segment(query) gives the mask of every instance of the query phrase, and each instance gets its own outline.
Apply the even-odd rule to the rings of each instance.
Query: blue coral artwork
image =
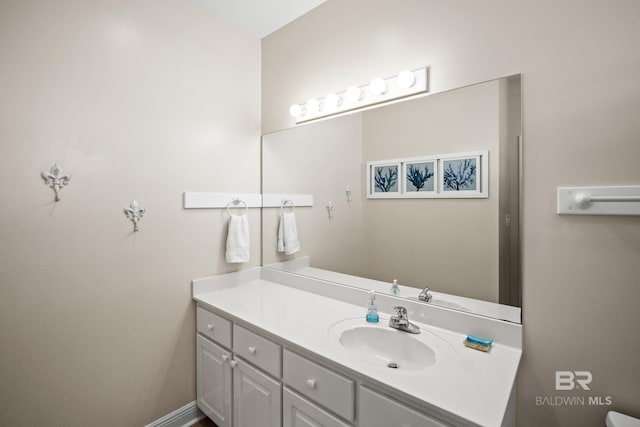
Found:
[[[433,199],[437,198],[454,199],[488,198],[489,167],[488,160],[489,151],[474,151],[436,155],[367,161],[366,177],[368,184],[367,198],[388,199],[402,198],[413,199]]]
[[[398,179],[399,169],[399,165],[395,164],[393,165],[378,165],[372,167],[372,187],[373,193],[399,193],[399,183]]]
[[[428,161],[430,162],[406,163],[405,166],[405,192],[409,193],[416,192],[435,192],[435,161]]]
[[[479,191],[478,172],[478,157],[467,157],[469,158],[447,159],[442,160],[442,192],[449,192]]]

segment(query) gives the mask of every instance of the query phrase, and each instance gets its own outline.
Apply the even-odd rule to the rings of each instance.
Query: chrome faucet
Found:
[[[414,334],[419,334],[420,330],[418,326],[409,322],[408,315],[406,308],[401,306],[397,306],[393,308],[396,312],[396,316],[391,316],[389,322],[389,327],[402,331]]]
[[[419,300],[425,302],[429,303],[432,299],[432,295],[428,292],[430,292],[430,288],[428,287],[426,287],[419,293],[418,298]]]

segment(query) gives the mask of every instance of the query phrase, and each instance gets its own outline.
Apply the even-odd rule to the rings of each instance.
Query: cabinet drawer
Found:
[[[224,318],[208,311],[201,307],[197,307],[197,331],[207,337],[228,348],[231,348],[231,322]]]
[[[347,378],[289,351],[284,350],[284,382],[305,396],[324,406],[338,415],[349,421],[354,421],[354,381]]]
[[[351,427],[351,425],[345,423],[287,388],[285,388],[283,395],[283,427],[315,427],[319,426],[326,427]]]
[[[281,378],[281,346],[246,329],[234,324],[233,326],[234,352],[238,355],[277,378]]]
[[[426,415],[416,411],[402,404],[370,390],[364,387],[359,387],[359,423],[361,426],[374,427],[387,427],[392,426],[415,427],[448,427],[448,425]]]

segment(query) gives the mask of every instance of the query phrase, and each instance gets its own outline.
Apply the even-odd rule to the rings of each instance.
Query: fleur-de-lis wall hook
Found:
[[[55,201],[57,202],[60,200],[59,193],[62,188],[63,187],[68,184],[71,178],[71,174],[64,174],[62,169],[56,162],[51,168],[49,173],[41,172],[41,176],[47,185],[54,190],[55,196]]]
[[[133,222],[134,226],[134,232],[137,232],[139,229],[139,222],[145,213],[145,209],[139,206],[138,202],[134,199],[131,203],[129,208],[124,208],[124,213],[127,217],[129,219]]]
[[[334,218],[334,214],[333,212],[334,206],[331,201],[329,201],[326,206],[327,211],[328,213],[328,217],[329,219],[333,219]]]

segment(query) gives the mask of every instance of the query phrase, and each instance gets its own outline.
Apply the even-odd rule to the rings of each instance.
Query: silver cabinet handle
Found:
[[[211,331],[212,330],[214,329],[214,324],[207,324],[207,329]]]
[[[315,389],[316,385],[316,380],[311,378],[307,380],[306,383],[307,386],[312,389]]]
[[[223,362],[225,362],[229,360],[229,355],[227,354],[223,354],[222,357]]]
[[[231,368],[236,368],[237,364],[237,361],[233,360],[231,361],[230,362]]]
[[[251,346],[247,348],[249,349],[248,350],[250,354],[255,355],[257,349],[255,348],[257,347]]]

